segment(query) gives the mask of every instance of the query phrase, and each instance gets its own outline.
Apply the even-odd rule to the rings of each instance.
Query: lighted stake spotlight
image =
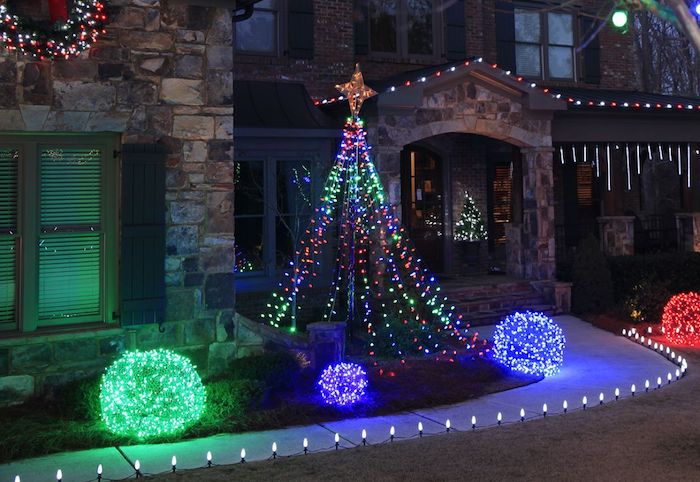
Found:
[[[475,430],[476,426],[476,417],[474,416],[473,415],[471,419],[472,429]]]
[[[524,422],[525,418],[525,412],[523,408],[521,408],[520,411],[520,418],[521,422]]]
[[[308,453],[308,440],[309,439],[305,438],[303,440],[303,451],[305,455]]]
[[[140,462],[138,459],[134,462],[134,466],[136,478],[140,478],[141,474],[140,470],[141,466]]]
[[[497,417],[497,422],[498,426],[500,426],[502,422],[502,413],[500,412],[498,412]]]
[[[645,382],[645,391],[647,392],[649,391],[650,383],[648,379]]]
[[[390,441],[393,442],[395,437],[395,428],[396,427],[392,426],[390,428]]]
[[[276,459],[277,455],[277,446],[276,442],[273,442],[272,445],[272,455],[273,459]]]
[[[58,469],[56,475],[57,482],[62,482],[63,474],[61,469]]]
[[[657,389],[661,387],[662,381],[661,377],[657,377]]]
[[[632,384],[631,387],[631,393],[634,398],[636,390],[636,385],[634,384]]]
[[[582,400],[583,410],[586,410],[587,404],[587,396],[584,396]]]
[[[335,445],[335,449],[338,450],[339,448],[340,437],[338,433],[336,433],[334,439]]]
[[[544,403],[543,406],[543,417],[546,417],[547,415],[548,408],[546,403]]]
[[[211,467],[212,465],[212,452],[210,451],[208,451],[206,455],[207,463],[207,467]]]
[[[419,437],[422,437],[423,435],[423,426],[422,422],[418,422],[418,425]]]
[[[619,388],[616,388],[615,391],[615,399],[616,401],[619,400],[620,392]]]
[[[365,429],[363,429],[361,433],[362,441],[363,446],[366,446],[367,442],[366,437],[367,439],[367,433]]]
[[[245,448],[242,448],[240,454],[240,463],[246,463],[246,452]]]
[[[447,432],[449,433],[451,428],[451,423],[449,419],[447,419],[445,423],[446,431]]]
[[[563,402],[563,409],[564,413],[567,413],[568,409],[568,403],[565,399]]]
[[[599,395],[599,405],[603,405],[604,401],[604,395],[602,391]]]
[[[173,455],[171,460],[172,470],[173,473],[177,471],[176,470],[177,460],[175,455]]]
[[[667,375],[667,383],[670,384],[672,380],[672,374],[669,372]]]

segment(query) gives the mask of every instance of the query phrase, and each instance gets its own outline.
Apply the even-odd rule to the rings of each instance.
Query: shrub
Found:
[[[101,375],[71,382],[56,388],[54,396],[54,403],[59,413],[64,417],[75,420],[99,420],[101,415],[100,395]]]
[[[654,281],[647,279],[642,279],[640,282],[632,287],[631,294],[625,299],[624,304],[627,313],[630,319],[635,323],[660,323],[662,310],[664,305],[671,295],[668,281]]]
[[[566,341],[562,330],[553,320],[543,313],[530,311],[523,313],[516,312],[508,316],[497,325],[493,337],[493,356],[496,361],[514,370],[527,374],[541,376],[550,376],[558,372],[563,362],[563,354]]]
[[[207,404],[204,417],[207,423],[220,423],[229,420],[241,420],[245,418],[249,409],[253,407],[258,403],[263,392],[263,388],[261,382],[250,380],[238,380],[230,379],[221,379],[208,383],[206,387],[207,399]]]
[[[109,430],[116,434],[145,438],[176,433],[182,430],[199,419],[203,412],[206,394],[200,378],[189,359],[164,349],[157,349],[144,352],[135,351],[126,353],[114,362],[103,377],[100,394],[100,402],[102,409],[102,418]]]
[[[608,267],[606,259],[600,249],[598,240],[590,234],[588,237],[581,241],[576,250],[572,271],[572,310],[577,313],[599,313],[604,311],[612,305],[613,297],[613,287],[610,269]]]

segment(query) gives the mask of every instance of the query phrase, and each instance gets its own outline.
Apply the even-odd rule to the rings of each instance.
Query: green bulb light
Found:
[[[621,29],[626,27],[628,22],[628,12],[624,10],[619,9],[614,11],[611,19],[614,26]]]
[[[119,435],[134,436],[141,439],[180,432],[200,418],[204,410],[206,393],[200,378],[190,360],[169,350],[158,349],[142,352],[127,352],[110,366],[102,380],[100,395],[102,418],[110,431]]]

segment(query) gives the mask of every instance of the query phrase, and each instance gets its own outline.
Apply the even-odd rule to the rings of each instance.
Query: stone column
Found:
[[[506,273],[511,276],[521,278],[524,276],[522,259],[522,223],[508,223],[505,225],[506,243]]]
[[[329,364],[343,361],[345,356],[345,335],[346,323],[342,322],[318,322],[307,325],[308,341],[311,354],[311,364],[314,369],[320,370]]]
[[[603,216],[597,218],[599,229],[602,250],[605,255],[612,256],[630,255],[634,254],[634,216]]]
[[[526,279],[554,279],[555,273],[555,237],[553,181],[553,148],[549,147],[521,148],[523,168],[523,218],[521,234],[523,275]]]
[[[691,213],[676,213],[676,221],[678,241],[678,249],[682,251],[700,252],[700,212],[695,212]]]

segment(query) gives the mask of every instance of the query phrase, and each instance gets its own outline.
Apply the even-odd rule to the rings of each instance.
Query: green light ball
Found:
[[[618,28],[622,28],[626,26],[628,21],[628,13],[623,10],[616,10],[612,16],[612,22],[614,26]]]
[[[127,352],[110,366],[102,379],[100,395],[102,418],[110,431],[118,435],[133,436],[143,439],[180,432],[200,418],[204,409],[206,393],[200,378],[190,360],[169,350],[157,349],[156,350]]]

